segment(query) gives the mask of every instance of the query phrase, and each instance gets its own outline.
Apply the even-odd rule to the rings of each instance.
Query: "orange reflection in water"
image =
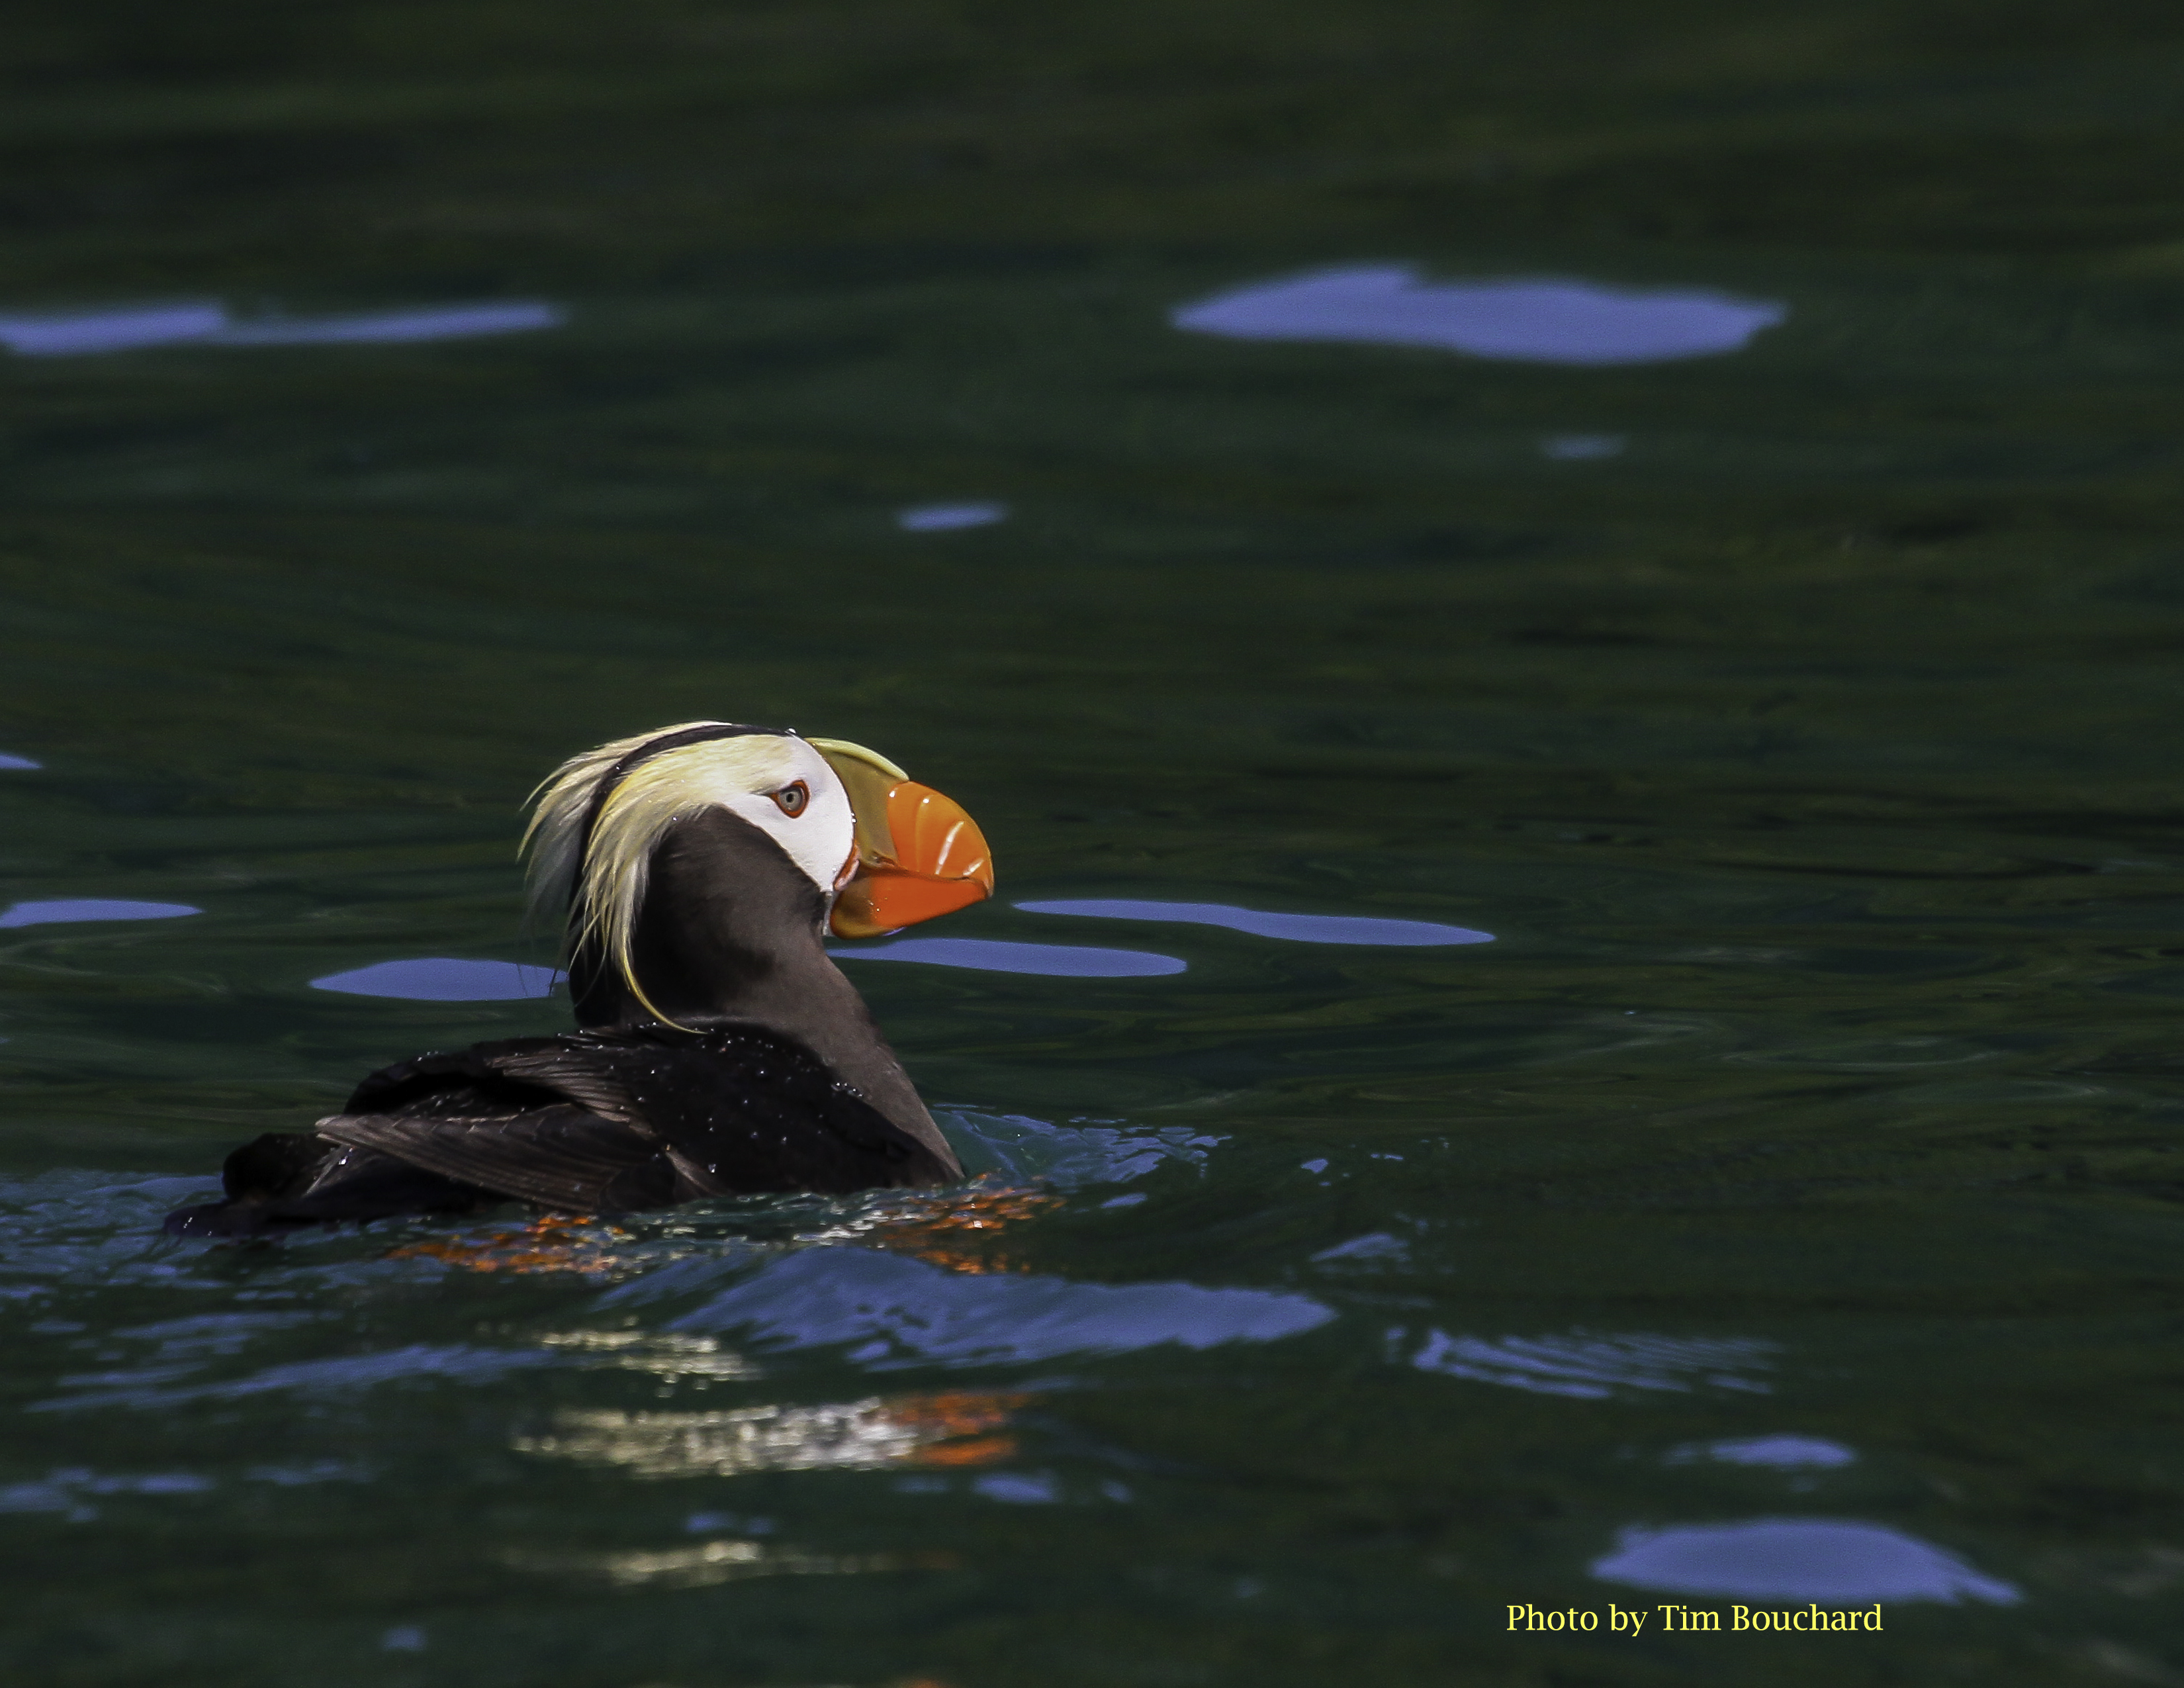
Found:
[[[972,1273],[1029,1272],[1031,1265],[1007,1253],[1004,1231],[1063,1205],[1061,1196],[1018,1188],[978,1188],[975,1184],[970,1189],[873,1229],[867,1240],[951,1271]]]
[[[998,1462],[1015,1457],[1018,1440],[1005,1429],[1016,1410],[1034,1397],[1022,1393],[955,1391],[895,1397],[884,1403],[888,1416],[913,1435],[915,1449],[909,1463],[961,1468]]]
[[[601,1220],[585,1216],[549,1214],[524,1224],[476,1236],[425,1239],[390,1250],[388,1259],[428,1258],[475,1272],[597,1273],[609,1270],[620,1262],[613,1246],[630,1234]]]
[[[946,1270],[969,1273],[1030,1272],[1031,1264],[1009,1253],[1004,1232],[1063,1205],[1061,1197],[1041,1191],[989,1184],[983,1178],[967,1188],[935,1197],[917,1197],[901,1211],[862,1226],[859,1241],[906,1254]],[[476,1273],[599,1274],[632,1262],[616,1250],[632,1234],[595,1216],[549,1213],[524,1223],[478,1234],[418,1240],[392,1249],[388,1259],[430,1259]]]

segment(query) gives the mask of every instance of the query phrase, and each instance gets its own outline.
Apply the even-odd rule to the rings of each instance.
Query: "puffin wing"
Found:
[[[336,1142],[379,1151],[419,1168],[497,1195],[572,1212],[620,1212],[672,1204],[694,1195],[632,1104],[611,1042],[582,1037],[515,1039],[416,1058],[382,1070],[363,1081],[343,1112],[316,1122],[317,1134]]]
[[[682,1198],[674,1166],[657,1144],[629,1128],[564,1103],[499,1116],[342,1114],[317,1122],[318,1135],[354,1147],[373,1149],[425,1171],[505,1197],[568,1212],[621,1212],[668,1205]]]

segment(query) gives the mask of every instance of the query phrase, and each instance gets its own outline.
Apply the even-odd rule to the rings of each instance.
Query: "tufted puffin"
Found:
[[[871,937],[989,897],[994,880],[986,840],[962,808],[861,745],[710,721],[623,739],[571,758],[540,787],[526,839],[534,910],[565,911],[570,989],[578,1030],[423,1055],[376,1072],[309,1133],[270,1133],[236,1150],[224,1163],[225,1200],[176,1212],[165,1225],[182,1236],[243,1236],[402,1214],[459,1214],[512,1199],[569,1213],[624,1213],[717,1195],[937,1185],[961,1177],[960,1166],[856,991],[824,951],[823,936]]]

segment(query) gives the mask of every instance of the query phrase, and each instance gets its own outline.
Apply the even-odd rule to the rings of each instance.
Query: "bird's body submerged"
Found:
[[[569,896],[577,1032],[424,1056],[378,1072],[309,1133],[267,1134],[228,1157],[225,1200],[173,1214],[169,1227],[186,1234],[237,1236],[404,1213],[458,1213],[511,1199],[567,1212],[622,1212],[718,1195],[931,1185],[961,1176],[956,1161],[854,989],[823,950],[825,930],[861,934],[974,901],[992,886],[983,840],[962,811],[860,748],[710,722],[614,744],[566,765],[540,805],[544,892]]]

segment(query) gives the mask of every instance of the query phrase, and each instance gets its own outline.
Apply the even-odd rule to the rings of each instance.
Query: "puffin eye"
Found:
[[[784,814],[794,817],[801,814],[808,805],[810,796],[808,787],[804,781],[797,780],[772,793],[773,799]]]

